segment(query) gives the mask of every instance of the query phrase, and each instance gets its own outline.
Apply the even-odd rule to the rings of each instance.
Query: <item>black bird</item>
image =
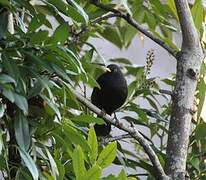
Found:
[[[102,89],[100,89],[96,87],[94,88],[92,93],[91,98],[92,103],[102,110],[104,112],[110,115],[116,110],[123,105],[127,97],[128,91],[126,80],[120,69],[117,65],[113,64],[110,64],[112,65],[107,66],[107,72],[104,73],[98,77],[97,81],[101,88]],[[111,123],[107,123],[103,125],[97,125],[97,124],[94,126],[97,136],[108,136],[111,130]]]

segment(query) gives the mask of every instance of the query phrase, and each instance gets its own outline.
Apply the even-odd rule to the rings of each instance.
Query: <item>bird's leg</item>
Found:
[[[117,117],[115,111],[114,114],[114,120],[116,125],[122,127],[123,126],[123,122],[122,124]]]
[[[108,140],[112,137],[109,133],[108,135],[100,137],[99,136],[100,142],[100,146],[104,146],[108,144],[110,141]]]
[[[100,117],[102,117],[106,115],[106,111],[102,108],[100,113]]]
[[[116,124],[119,124],[119,121],[117,117],[116,112],[114,112],[114,119]]]
[[[115,111],[114,113],[114,119],[117,120],[118,120],[116,113]]]
[[[133,129],[134,127],[134,123],[132,122],[130,122],[130,125]]]

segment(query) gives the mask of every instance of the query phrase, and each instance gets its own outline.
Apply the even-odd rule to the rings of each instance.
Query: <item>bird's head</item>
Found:
[[[106,71],[111,73],[115,73],[120,71],[120,69],[117,65],[113,64],[111,64],[107,66]]]

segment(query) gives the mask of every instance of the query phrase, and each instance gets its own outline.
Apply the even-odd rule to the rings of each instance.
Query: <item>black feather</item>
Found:
[[[92,103],[102,110],[106,113],[110,115],[116,110],[121,107],[124,103],[127,97],[128,92],[126,80],[120,69],[117,65],[113,64],[110,65],[106,67],[112,72],[106,72],[100,76],[98,77],[97,81],[102,89],[95,87],[93,90],[91,98]],[[97,135],[100,136],[105,136],[109,134],[111,129],[111,125],[112,124],[108,123],[105,125],[95,125],[95,130]]]

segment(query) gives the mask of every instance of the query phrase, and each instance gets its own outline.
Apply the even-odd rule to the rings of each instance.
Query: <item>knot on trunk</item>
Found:
[[[191,68],[190,67],[187,71],[187,75],[190,79],[197,80],[198,79],[198,75],[199,75],[198,71]]]

